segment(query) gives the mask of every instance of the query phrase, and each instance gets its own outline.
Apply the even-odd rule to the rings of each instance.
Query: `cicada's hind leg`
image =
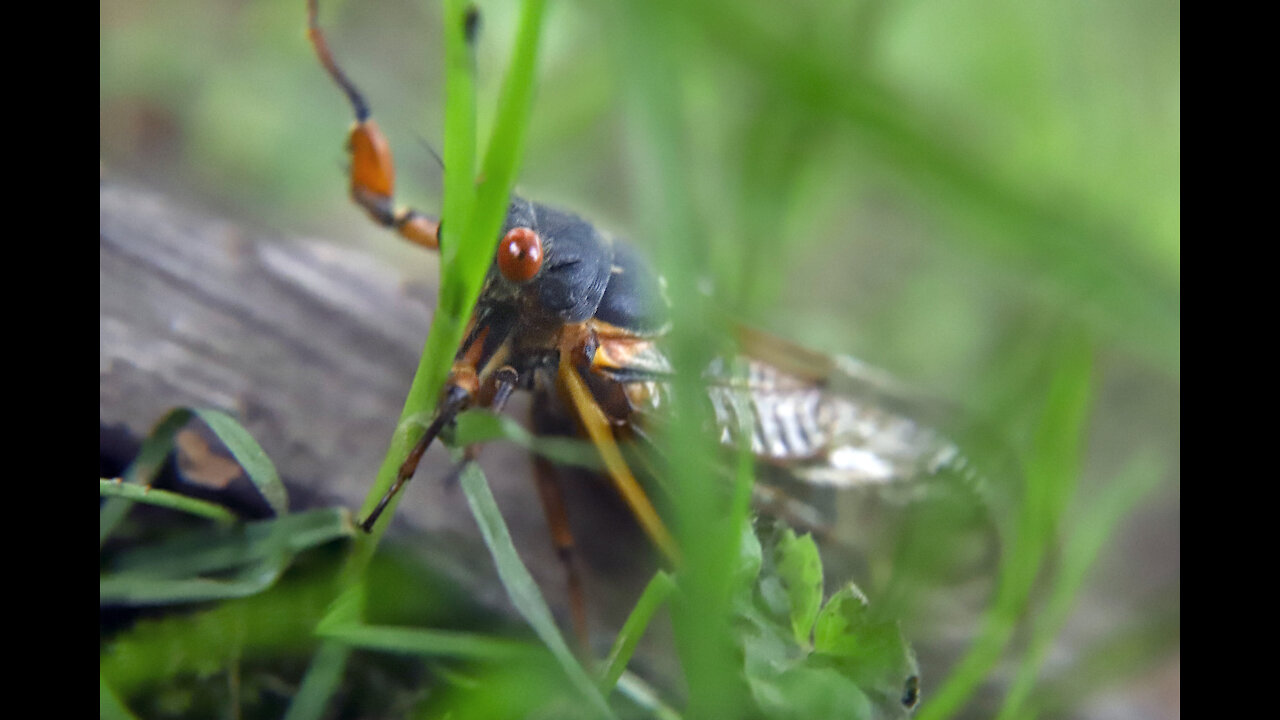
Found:
[[[540,455],[534,455],[534,478],[547,522],[552,544],[558,560],[564,569],[572,624],[581,658],[590,658],[589,634],[584,587],[580,565],[581,560],[570,522],[562,486],[560,469],[551,461]],[[534,390],[531,418],[534,431],[540,436],[568,436],[574,434],[571,422],[560,410],[549,386],[537,385]]]
[[[566,578],[571,618],[574,632],[582,657],[588,657],[590,648],[585,597],[580,570],[578,554],[556,468],[552,462],[541,456],[535,456],[535,480],[556,555],[564,570]]]
[[[348,98],[355,115],[355,122],[348,135],[347,150],[350,158],[351,194],[353,200],[381,225],[393,229],[407,240],[431,249],[439,247],[439,222],[407,207],[396,207],[394,203],[395,172],[393,158],[388,141],[371,117],[368,106],[363,97],[334,60],[318,23],[318,0],[308,0],[309,37],[321,63]]]

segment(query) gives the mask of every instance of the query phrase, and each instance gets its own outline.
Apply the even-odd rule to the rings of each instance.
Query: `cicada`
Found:
[[[496,252],[431,422],[400,470],[396,482],[361,526],[370,531],[395,493],[411,478],[424,451],[465,409],[483,407],[499,413],[516,390],[532,392],[537,427],[581,427],[601,452],[608,473],[649,537],[674,562],[680,551],[617,448],[620,436],[633,437],[666,410],[672,368],[662,348],[673,321],[662,278],[635,247],[604,232],[577,214],[517,197],[510,202]],[[921,420],[906,391],[887,376],[852,360],[815,353],[761,332],[743,328],[738,331],[739,354],[714,360],[703,373],[712,432],[727,446],[746,445],[760,462],[799,483],[820,486],[849,486],[881,483],[962,468],[965,461],[954,444]],[[347,96],[356,116],[348,138],[351,197],[375,222],[424,247],[439,248],[440,223],[424,214],[395,204],[393,162],[387,141],[370,116],[367,103],[333,59],[316,20],[316,0],[309,0],[310,38],[322,64]],[[539,473],[539,487],[556,546],[568,572],[574,625],[580,637],[586,633],[581,590],[570,558],[573,542],[555,480]]]

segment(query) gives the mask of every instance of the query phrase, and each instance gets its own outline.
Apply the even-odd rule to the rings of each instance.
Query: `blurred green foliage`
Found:
[[[1179,6],[1171,2],[1071,3],[956,0],[910,4],[871,2],[677,3],[662,10],[667,27],[641,42],[676,44],[681,63],[672,84],[683,100],[684,156],[700,227],[735,312],[822,349],[852,352],[943,388],[962,388],[1030,321],[1025,310],[1081,315],[1118,345],[1178,377],[1180,141]],[[214,3],[110,0],[101,6],[100,143],[104,167],[230,205],[249,219],[333,237],[380,237],[357,212],[333,202],[344,162],[340,140],[349,112],[304,43],[301,2]],[[625,96],[628,73],[616,48],[629,31],[618,14],[592,3],[552,3],[519,189],[530,197],[575,208],[624,235],[641,225],[630,186],[638,178]],[[336,52],[365,91],[399,155],[402,195],[428,211],[438,210],[441,171],[419,141],[442,148],[441,36],[435,4],[326,2],[322,13]],[[481,137],[486,137],[514,26],[513,5],[484,3],[477,68]]]

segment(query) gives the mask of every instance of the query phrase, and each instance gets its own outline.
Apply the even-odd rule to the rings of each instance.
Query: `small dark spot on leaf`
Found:
[[[913,709],[919,700],[919,676],[910,676],[906,682],[901,700],[903,705],[907,709]]]
[[[468,44],[474,44],[479,29],[480,19],[480,13],[478,7],[472,5],[467,8],[464,17],[464,36]]]

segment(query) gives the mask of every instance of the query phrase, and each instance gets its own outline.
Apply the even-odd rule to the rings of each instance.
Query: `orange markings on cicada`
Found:
[[[351,158],[351,186],[353,195],[366,197],[370,195],[381,198],[383,203],[388,202],[393,194],[394,188],[394,165],[389,143],[374,121],[370,119],[359,122],[352,128],[348,140],[348,147]]]
[[[439,245],[439,221],[414,213],[410,213],[403,220],[398,222],[398,231],[404,237],[414,243],[433,250],[438,249]]]

